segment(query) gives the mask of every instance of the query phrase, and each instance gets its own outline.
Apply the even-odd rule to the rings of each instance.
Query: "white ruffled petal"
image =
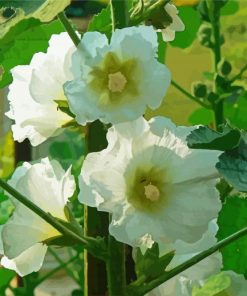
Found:
[[[35,272],[39,271],[42,266],[46,252],[47,252],[47,246],[43,244],[39,243],[38,243],[23,252],[18,256],[12,259],[8,259],[5,255],[1,260],[1,265],[6,268],[9,269],[16,271],[21,277],[23,277],[33,272]]]

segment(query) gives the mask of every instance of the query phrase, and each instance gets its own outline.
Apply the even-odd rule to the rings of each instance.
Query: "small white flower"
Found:
[[[12,199],[15,206],[15,210],[13,215],[5,225],[1,229],[1,239],[0,252],[5,255],[1,260],[1,264],[6,268],[15,270],[19,275],[24,276],[32,272],[37,271],[41,268],[47,248],[43,242],[50,238],[56,237],[61,235],[57,230],[29,209],[17,201]],[[73,193],[75,189],[75,181],[69,170],[65,172],[57,161],[45,158],[38,163],[32,165],[26,162],[22,166],[17,168],[11,179],[8,183],[38,206],[45,211],[50,213],[54,216],[63,220],[68,221],[63,210],[69,198]]]
[[[110,43],[105,35],[97,32],[89,32],[85,33],[77,51],[73,54],[73,63],[72,70],[74,74],[74,80],[65,84],[65,92],[68,98],[69,104],[72,111],[76,116],[77,122],[83,125],[94,120],[99,119],[105,123],[117,123],[135,119],[144,114],[147,106],[154,110],[159,107],[165,95],[167,89],[170,83],[170,73],[167,68],[155,59],[158,45],[156,33],[152,27],[141,26],[139,27],[133,27],[116,30],[113,34]]]
[[[217,289],[221,290],[220,292],[215,294],[225,296],[229,295],[234,296],[246,296],[247,282],[243,275],[239,275],[231,271],[225,271],[221,274],[222,264],[222,257],[220,252],[216,252],[198,263],[187,269],[145,295],[148,296],[184,296],[215,295],[211,293],[202,292],[201,289],[205,288],[208,281],[222,275],[221,281],[211,282],[211,288]],[[193,244],[189,244],[178,240],[175,244],[176,254],[166,270],[168,271],[178,265],[184,262],[194,256],[198,253],[203,251],[214,245],[218,241],[215,237],[218,228],[214,220],[209,223],[209,229],[200,240]],[[222,290],[222,284],[227,288]]]
[[[165,118],[157,117],[148,122],[141,117],[136,121],[118,124],[110,128],[107,135],[108,147],[100,152],[88,154],[84,162],[79,181],[80,190],[79,199],[82,203],[96,207],[100,210],[112,213],[112,222],[110,226],[110,233],[118,240],[133,246],[143,246],[147,241],[147,247],[151,247],[150,237],[168,251],[172,249],[174,242],[178,239],[189,242],[194,242],[201,238],[202,234],[206,231],[209,221],[216,217],[221,205],[215,185],[217,181],[217,173],[215,167],[219,153],[218,151],[193,150],[188,148],[185,139],[188,134],[193,128],[181,127],[176,127],[172,122]]]
[[[48,138],[57,134],[63,125],[71,120],[72,118],[58,109],[58,106],[55,100],[66,100],[63,89],[63,84],[72,78],[70,70],[72,52],[76,49],[67,33],[60,33],[62,34],[52,36],[49,42],[47,53],[36,53],[32,59],[30,65],[18,66],[12,69],[13,81],[9,88],[8,98],[10,105],[10,111],[5,114],[14,121],[12,128],[15,141],[21,142],[25,139],[28,138],[33,146],[38,145],[43,142]]]
[[[167,42],[169,41],[173,41],[175,38],[175,32],[180,31],[184,31],[185,27],[184,24],[178,15],[178,11],[175,5],[174,5],[167,3],[164,8],[168,14],[172,19],[172,23],[166,27],[167,28],[161,30],[163,38],[163,40]]]

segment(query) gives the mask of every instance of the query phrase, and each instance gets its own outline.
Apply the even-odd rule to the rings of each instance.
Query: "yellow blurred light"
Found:
[[[200,1],[198,0],[173,0],[172,3],[176,6],[191,6],[195,5]]]

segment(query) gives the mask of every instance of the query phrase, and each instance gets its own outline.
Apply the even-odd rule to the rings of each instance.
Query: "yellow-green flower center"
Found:
[[[138,209],[142,211],[149,212],[159,212],[168,201],[168,191],[165,183],[167,179],[166,172],[162,169],[156,167],[152,167],[144,165],[136,169],[131,170],[126,170],[125,176],[126,178],[127,196],[128,202]]]
[[[127,82],[126,78],[125,77],[122,73],[118,71],[118,72],[112,74],[108,74],[108,79],[109,77],[108,83],[108,87],[110,91],[114,93],[117,92],[122,92],[124,89]]]
[[[102,62],[102,63],[92,68],[91,72],[89,73],[90,81],[90,87],[98,93],[99,102],[103,105],[114,104],[120,104],[129,100],[133,100],[138,94],[138,82],[137,84],[139,74],[138,70],[137,61],[134,59],[127,59],[123,60],[118,57],[115,53],[111,52],[107,53]]]

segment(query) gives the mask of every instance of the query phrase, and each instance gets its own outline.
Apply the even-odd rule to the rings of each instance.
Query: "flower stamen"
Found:
[[[109,77],[108,83],[108,87],[111,92],[116,93],[114,92],[119,92],[121,93],[124,89],[127,82],[126,77],[120,72],[115,72],[117,73],[108,74],[108,79]]]
[[[152,201],[156,201],[159,200],[160,196],[160,192],[158,188],[154,185],[152,185],[151,183],[146,186],[144,186],[145,194],[146,198]]]

